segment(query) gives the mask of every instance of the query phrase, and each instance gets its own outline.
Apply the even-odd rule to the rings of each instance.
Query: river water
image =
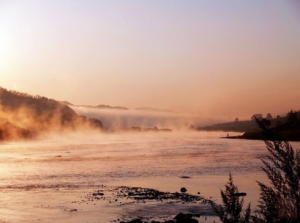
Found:
[[[187,193],[195,194],[199,192],[202,196],[220,201],[220,188],[223,188],[228,179],[228,173],[231,172],[241,192],[247,192],[245,203],[251,202],[255,207],[259,196],[259,191],[256,180],[266,181],[266,177],[260,169],[261,163],[260,159],[267,153],[263,141],[254,141],[220,138],[226,133],[218,132],[166,132],[164,133],[123,133],[71,135],[50,138],[33,142],[19,142],[1,143],[0,148],[0,189],[1,193],[0,202],[0,222],[14,222],[18,223],[29,222],[110,222],[118,219],[122,220],[140,216],[155,217],[159,220],[180,212],[187,212],[193,210],[205,211],[209,212],[209,207],[204,207],[188,204],[147,204],[134,202],[123,205],[119,202],[98,201],[88,202],[84,199],[86,195],[100,188],[108,188],[116,186],[129,186],[153,188],[163,191],[176,192],[182,187],[187,187]],[[211,217],[199,218],[200,222],[210,222]],[[299,147],[299,142],[291,145]],[[180,178],[185,175],[191,178]]]

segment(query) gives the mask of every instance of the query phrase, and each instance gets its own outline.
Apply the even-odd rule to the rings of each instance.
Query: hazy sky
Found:
[[[0,0],[0,86],[10,89],[41,95],[60,100],[67,100],[76,104],[104,104],[124,106],[132,108],[141,107],[154,107],[214,115],[247,117],[254,113],[272,113],[279,114],[292,109],[300,110],[300,5],[298,0],[250,0],[246,1],[236,0],[121,0],[51,0],[47,1],[33,0]]]

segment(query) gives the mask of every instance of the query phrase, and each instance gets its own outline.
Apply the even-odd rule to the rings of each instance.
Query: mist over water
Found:
[[[96,118],[100,120],[106,130],[117,130],[121,128],[129,128],[134,127],[151,128],[155,127],[160,128],[168,128],[174,130],[188,130],[192,126],[200,126],[207,125],[213,123],[217,123],[220,119],[209,118],[185,113],[169,112],[163,112],[145,111],[132,109],[130,110],[121,110],[105,109],[87,108],[85,107],[69,106],[80,115],[88,117]]]
[[[85,134],[64,136],[64,138],[54,137],[34,142],[3,143],[0,148],[1,157],[0,180],[0,187],[2,198],[0,202],[1,216],[9,222],[13,222],[11,213],[19,218],[17,222],[39,222],[35,219],[41,219],[45,222],[56,222],[53,216],[56,212],[56,220],[67,222],[77,222],[80,217],[82,221],[107,222],[102,219],[114,220],[122,216],[126,218],[144,213],[160,216],[164,216],[168,213],[177,213],[191,206],[159,206],[159,212],[153,205],[149,210],[141,204],[133,204],[126,206],[106,203],[86,204],[79,206],[71,202],[79,200],[88,193],[103,186],[129,186],[153,188],[164,191],[177,192],[182,187],[187,187],[188,193],[195,194],[199,192],[206,197],[212,197],[220,202],[219,192],[228,179],[228,172],[232,173],[240,191],[247,192],[246,202],[251,201],[255,207],[259,193],[256,180],[264,181],[266,178],[260,169],[261,163],[260,159],[266,153],[263,141],[231,140],[220,138],[226,134],[222,132],[174,132],[150,133],[133,133],[129,132],[121,133]],[[75,215],[68,212],[72,208],[77,208],[81,214]],[[25,204],[26,214],[19,211]],[[39,213],[36,218],[31,217],[33,213]],[[182,179],[181,176],[189,176],[189,179]],[[292,145],[298,147],[299,142]],[[196,205],[195,210],[202,207]],[[124,208],[121,212],[120,207]]]
[[[246,202],[250,202],[255,207],[259,198],[259,189],[256,181],[266,182],[266,177],[261,170],[261,158],[265,156],[266,150],[263,141],[230,140],[222,137],[242,134],[231,132],[205,132],[195,131],[195,127],[212,123],[216,120],[183,113],[134,110],[103,109],[73,106],[69,107],[50,99],[44,98],[47,115],[39,115],[40,99],[27,95],[26,100],[38,102],[35,110],[25,106],[10,106],[11,110],[0,109],[4,114],[0,120],[10,127],[9,121],[14,120],[22,126],[31,125],[42,132],[36,138],[29,138],[25,141],[1,141],[0,152],[1,156],[0,183],[1,198],[0,203],[0,213],[6,223],[15,222],[57,222],[74,223],[80,221],[105,222],[130,219],[141,216],[147,216],[154,220],[163,220],[182,212],[204,213],[206,217],[214,214],[209,204],[160,202],[124,202],[114,198],[113,188],[122,186],[150,188],[172,193],[179,192],[181,187],[186,187],[189,194],[203,196],[220,203],[220,190],[228,180],[228,174],[232,173],[240,191],[247,193]],[[105,197],[102,201],[85,200],[87,196],[100,188],[104,189]],[[39,126],[40,121],[45,127]],[[98,128],[94,127],[95,122]]]
[[[51,181],[55,180],[78,184],[99,184],[110,181],[113,179],[118,180],[131,178],[134,179],[146,177],[164,176],[165,177],[178,177],[182,175],[196,176],[201,175],[225,175],[230,171],[236,171],[240,173],[244,173],[257,170],[257,166],[252,163],[247,163],[248,158],[256,158],[263,149],[258,142],[251,146],[251,150],[246,151],[241,149],[242,145],[247,144],[248,141],[231,141],[229,142],[224,139],[217,139],[216,136],[222,136],[223,133],[138,133],[125,133],[121,134],[89,135],[84,138],[82,135],[77,139],[75,138],[40,141],[35,143],[8,143],[1,146],[2,162],[13,165],[27,164],[29,169],[25,174],[18,175],[19,179],[26,178],[25,185],[30,183],[35,184],[37,179],[40,185],[41,179]],[[2,176],[12,176],[13,172],[7,172],[3,171]],[[76,181],[80,176],[90,179],[85,181]],[[1,186],[5,186],[5,181],[1,181]],[[34,169],[34,165],[38,165],[39,169]],[[67,173],[61,174],[60,169]],[[96,177],[101,175],[101,180]],[[32,171],[28,171],[32,167]],[[12,186],[8,182],[7,185]]]
[[[288,140],[300,140],[300,113],[299,109],[300,57],[300,1],[130,1],[4,1],[0,1],[0,219],[0,223],[77,223],[88,222],[101,223],[126,221],[138,217],[156,217],[142,219],[150,222],[154,220],[163,221],[180,213],[200,213],[206,216],[213,215],[211,207],[207,204],[156,200],[127,202],[129,195],[121,201],[115,198],[113,188],[121,186],[151,188],[166,192],[178,192],[185,186],[188,194],[206,197],[221,203],[220,194],[231,172],[240,192],[246,192],[245,204],[250,202],[254,211],[259,197],[258,181],[268,184],[267,176],[261,171],[262,160],[267,152],[263,141],[234,139],[239,137],[223,137],[243,134],[231,132],[201,132],[196,130],[228,129],[248,132],[242,137],[254,139],[261,138],[262,134],[254,132],[252,118],[254,113],[262,117],[261,122]],[[87,195],[101,189],[105,190],[102,200],[86,200]],[[292,142],[293,148],[299,148],[300,142]],[[203,128],[198,128],[218,123],[222,125]],[[199,222],[213,223],[205,220]],[[83,106],[89,104],[97,106]]]
[[[95,222],[107,222],[119,219],[125,220],[141,216],[147,216],[154,220],[162,220],[183,212],[203,213],[207,216],[213,215],[211,207],[205,204],[161,202],[144,203],[138,202],[124,202],[114,198],[113,188],[121,186],[151,188],[171,193],[178,192],[182,187],[186,187],[189,194],[202,196],[220,202],[220,190],[228,180],[228,175],[231,171],[241,192],[247,192],[246,202],[250,202],[255,207],[259,198],[259,189],[256,181],[264,182],[266,178],[260,169],[261,163],[260,159],[265,156],[266,150],[263,141],[231,140],[227,138],[220,138],[228,135],[238,135],[242,133],[226,132],[205,132],[195,131],[194,127],[209,124],[217,120],[209,119],[194,115],[171,112],[165,112],[134,110],[100,109],[75,106],[68,107],[62,104],[44,98],[48,111],[45,119],[43,115],[37,116],[40,107],[37,103],[35,110],[23,106],[3,112],[1,122],[23,120],[20,125],[25,126],[33,123],[33,127],[41,131],[36,138],[26,141],[2,141],[0,149],[1,158],[0,179],[1,198],[0,203],[0,213],[6,223],[15,222],[21,223],[30,222],[61,222],[70,223],[90,221]],[[105,189],[105,199],[92,202],[85,200],[87,196],[100,188]],[[69,126],[62,124],[70,118]],[[40,121],[49,128],[44,128],[39,125]],[[28,100],[37,100],[33,97],[27,97]],[[98,128],[93,128],[93,123],[97,124]],[[28,119],[30,124],[25,124]]]

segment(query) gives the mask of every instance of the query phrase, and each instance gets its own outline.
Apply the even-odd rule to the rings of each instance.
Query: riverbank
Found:
[[[300,130],[287,130],[285,131],[274,131],[275,135],[276,135],[283,141],[290,141],[299,142],[300,140]],[[261,130],[256,132],[247,132],[241,135],[233,136],[228,136],[222,137],[220,138],[233,139],[238,139],[257,140],[268,140],[268,139]]]

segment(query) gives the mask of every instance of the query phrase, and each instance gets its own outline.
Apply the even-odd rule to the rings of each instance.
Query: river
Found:
[[[266,153],[264,142],[221,138],[227,134],[222,132],[187,132],[141,133],[82,134],[78,135],[57,136],[42,140],[31,142],[17,142],[1,143],[0,148],[1,163],[0,170],[0,188],[1,192],[0,207],[0,222],[32,223],[37,222],[106,222],[117,221],[142,216],[154,217],[158,219],[163,219],[180,212],[187,212],[200,206],[186,204],[128,203],[101,201],[85,202],[84,197],[88,194],[100,188],[111,188],[117,186],[128,186],[152,188],[163,191],[175,192],[186,186],[187,193],[195,194],[214,199],[220,203],[220,191],[228,180],[228,172],[233,173],[234,182],[238,185],[240,192],[246,192],[245,203],[251,202],[254,208],[259,196],[259,189],[255,180],[266,181],[266,177],[260,168],[261,164],[260,160]],[[198,219],[204,222],[210,222],[211,217]],[[199,207],[199,211],[204,210],[209,211],[209,207]],[[299,142],[291,145],[299,147]],[[186,175],[190,178],[181,178]]]

